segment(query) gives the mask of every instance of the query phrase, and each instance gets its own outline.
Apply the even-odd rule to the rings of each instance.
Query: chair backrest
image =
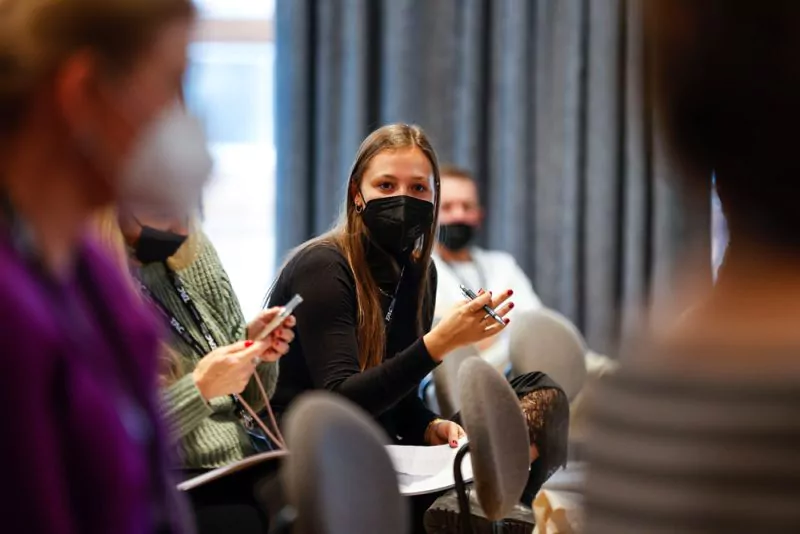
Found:
[[[527,481],[530,462],[530,447],[527,426],[517,396],[505,378],[492,366],[480,358],[471,358],[463,362],[459,374],[461,406],[461,418],[468,436],[475,488],[479,504],[488,518],[493,521],[500,520],[511,512],[522,496]]]
[[[561,386],[571,402],[582,388],[586,379],[586,365],[585,356],[587,352],[586,344],[580,332],[566,317],[552,310],[542,308],[534,310],[522,312],[514,317],[515,326],[510,332],[510,356],[514,376],[537,371],[545,373]]]
[[[451,417],[460,410],[459,382],[458,375],[460,367],[468,358],[479,357],[479,353],[477,349],[474,345],[469,345],[455,350],[446,356],[442,362],[433,372],[433,380],[438,408],[438,412],[442,417],[447,418]]]
[[[294,507],[297,517],[293,530],[293,534],[406,534],[409,530],[409,514],[406,501],[400,495],[398,482],[392,463],[385,447],[390,442],[385,434],[370,417],[356,406],[340,396],[325,392],[312,392],[298,399],[286,415],[285,436],[290,453],[281,472],[281,478],[289,504]]]

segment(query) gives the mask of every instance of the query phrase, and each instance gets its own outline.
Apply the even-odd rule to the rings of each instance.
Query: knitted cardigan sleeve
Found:
[[[247,336],[247,324],[242,311],[240,303],[233,289],[228,275],[223,266],[213,245],[207,237],[200,233],[201,248],[209,261],[215,266],[215,271],[218,276],[218,300],[217,305],[220,310],[225,310],[225,316],[231,329],[231,341],[244,341]],[[267,396],[271,398],[275,390],[278,377],[278,362],[260,363],[257,369]],[[266,406],[255,379],[251,379],[242,396],[247,403],[258,412]]]
[[[213,409],[205,400],[196,386],[193,374],[189,373],[162,390],[162,412],[174,434],[175,439],[182,439],[198,427],[206,417],[212,415]]]

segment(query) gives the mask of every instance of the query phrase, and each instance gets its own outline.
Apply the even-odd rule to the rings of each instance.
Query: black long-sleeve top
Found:
[[[357,337],[357,302],[354,275],[341,251],[333,245],[320,244],[301,251],[283,268],[270,297],[270,307],[284,304],[295,294],[300,294],[305,301],[294,312],[297,319],[296,336],[288,353],[280,360],[278,382],[271,402],[275,411],[282,414],[298,395],[313,389],[324,389],[341,394],[374,416],[392,439],[405,444],[423,444],[426,427],[438,416],[424,406],[417,393],[419,383],[436,365],[425,347],[418,330],[416,299],[423,270],[413,264],[407,265],[401,281],[398,269],[390,258],[375,248],[368,248],[367,256],[371,271],[381,289],[381,301],[385,317],[396,290],[397,300],[388,328],[384,361],[375,367],[362,371],[359,362],[359,345]],[[426,333],[432,325],[436,288],[436,272],[432,262],[429,270],[430,296],[425,300],[423,328]]]

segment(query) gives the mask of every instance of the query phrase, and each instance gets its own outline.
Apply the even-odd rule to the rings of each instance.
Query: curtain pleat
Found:
[[[528,274],[544,303],[574,319],[595,350],[613,352],[621,335],[642,322],[641,308],[671,294],[685,243],[708,243],[709,209],[680,189],[677,168],[659,140],[657,121],[650,111],[646,71],[647,51],[642,38],[640,0],[277,0],[276,123],[279,255],[331,226],[342,209],[350,166],[360,142],[373,129],[390,122],[419,123],[430,135],[441,161],[465,166],[475,172],[488,214],[480,237],[483,246],[510,251]]]

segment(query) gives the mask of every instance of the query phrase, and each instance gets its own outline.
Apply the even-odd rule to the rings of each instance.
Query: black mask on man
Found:
[[[438,236],[439,243],[447,249],[453,251],[459,251],[467,247],[473,242],[476,232],[476,226],[463,223],[452,223],[454,224],[440,225]]]
[[[182,235],[169,231],[160,230],[147,226],[142,226],[140,236],[134,250],[137,260],[143,264],[164,262],[170,257],[174,255],[187,239],[187,235]]]
[[[371,200],[366,205],[362,213],[364,223],[369,231],[372,240],[379,246],[391,254],[398,256],[410,253],[418,239],[430,230],[434,217],[433,203],[410,196],[390,196]]]

